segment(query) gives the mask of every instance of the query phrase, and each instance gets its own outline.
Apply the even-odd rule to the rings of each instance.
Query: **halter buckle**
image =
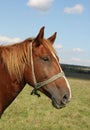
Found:
[[[40,97],[40,94],[36,91],[38,90],[34,88],[31,93],[31,95],[38,95],[36,96]]]

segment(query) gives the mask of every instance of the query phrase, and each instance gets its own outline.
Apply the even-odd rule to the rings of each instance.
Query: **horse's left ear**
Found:
[[[44,27],[45,29],[44,25],[40,30],[36,38],[39,39],[43,39],[44,35]]]
[[[39,46],[40,45],[42,40],[44,36],[44,27],[45,29],[44,25],[40,30],[38,34],[35,39],[36,46]]]
[[[47,39],[52,43],[50,44],[53,44],[56,38],[57,32],[55,32],[52,36]]]

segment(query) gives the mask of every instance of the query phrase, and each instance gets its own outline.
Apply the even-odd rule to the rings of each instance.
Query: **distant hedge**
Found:
[[[83,66],[71,65],[65,64],[61,64],[62,69],[65,71],[73,72],[86,74],[90,74],[90,67]]]

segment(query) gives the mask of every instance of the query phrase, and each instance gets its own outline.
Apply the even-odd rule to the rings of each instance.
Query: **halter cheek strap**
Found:
[[[32,96],[33,94],[38,96],[39,98],[40,96],[37,91],[37,90],[45,85],[46,85],[58,79],[59,78],[63,77],[64,76],[64,72],[63,71],[53,76],[47,80],[37,83],[37,82],[34,70],[33,56],[32,53],[32,43],[30,44],[30,48],[31,56],[30,54],[31,58],[31,64],[32,74],[34,82],[34,88],[31,93]]]

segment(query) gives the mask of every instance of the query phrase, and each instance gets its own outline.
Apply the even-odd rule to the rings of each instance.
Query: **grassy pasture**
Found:
[[[41,98],[37,98],[36,96],[32,96],[28,94],[31,92],[31,87],[30,87],[27,85],[24,89],[11,105],[8,108],[4,113],[2,116],[2,118],[0,120],[0,130],[90,130],[90,80],[79,79],[69,78],[70,86],[71,84],[72,94],[72,99],[70,103],[64,108],[60,110],[58,110],[52,107],[51,102],[47,97],[42,94],[41,93]]]

